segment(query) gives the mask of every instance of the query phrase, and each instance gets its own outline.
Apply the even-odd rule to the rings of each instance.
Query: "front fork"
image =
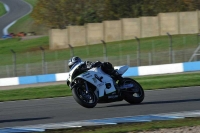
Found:
[[[88,85],[86,81],[84,81],[86,91],[87,92],[85,93],[90,95],[89,92],[89,90]],[[96,94],[97,100],[99,97],[99,93],[96,89],[94,92],[95,96]]]
[[[88,86],[86,81],[84,81],[86,92],[87,95],[89,91]]]

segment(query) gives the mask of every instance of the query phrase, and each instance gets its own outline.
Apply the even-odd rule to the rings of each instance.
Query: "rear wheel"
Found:
[[[138,104],[142,102],[144,98],[145,94],[144,95],[144,91],[141,85],[136,81],[130,78],[123,78],[123,79],[121,82],[120,80],[118,84],[121,89],[122,95],[127,102],[131,104]]]
[[[80,83],[76,84],[72,89],[72,92],[73,96],[77,103],[78,103],[82,106],[88,108],[92,108],[96,106],[97,102],[98,101],[96,96],[94,92],[91,88],[87,88],[89,89],[87,93],[85,86],[86,85],[78,84]]]

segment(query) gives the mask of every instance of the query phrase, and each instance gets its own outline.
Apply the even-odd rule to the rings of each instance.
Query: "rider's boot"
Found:
[[[121,74],[120,74],[115,70],[114,70],[111,75],[113,76],[115,80],[119,80],[119,81],[123,80],[123,78]]]

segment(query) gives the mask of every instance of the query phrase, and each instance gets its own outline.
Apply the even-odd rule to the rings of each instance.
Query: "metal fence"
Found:
[[[126,64],[130,66],[140,66],[153,65],[175,63],[184,62],[200,60],[200,54],[198,54],[198,49],[200,52],[200,34],[171,36],[168,32],[165,37],[163,36],[151,39],[148,38],[144,39],[140,39],[135,36],[134,40],[129,40],[125,42],[115,42],[115,45],[112,44],[108,45],[102,39],[102,44],[92,45],[88,45],[85,47],[77,47],[73,48],[69,43],[70,47],[69,49],[55,50],[50,50],[46,51],[41,47],[36,48],[31,52],[19,53],[14,50],[10,49],[10,54],[8,54],[9,51],[1,51],[7,54],[0,54],[0,78],[7,77],[25,76],[45,74],[58,73],[68,72],[69,70],[67,64],[70,57],[74,55],[80,56],[83,60],[96,61],[107,61],[111,62],[114,66]],[[96,57],[94,58],[85,58],[87,57]],[[103,57],[97,57],[101,55]]]
[[[169,52],[169,51],[164,52],[148,53],[140,53],[140,58],[138,58],[138,54],[132,54],[120,56],[110,56],[106,58],[103,56],[104,57],[90,58],[86,58],[82,60],[97,61],[97,60],[102,61],[107,61],[111,62],[114,66],[124,65],[126,64],[130,66],[141,66],[152,65],[165,64],[174,63],[187,62],[193,54],[195,50],[196,49],[187,49],[185,50],[180,50],[172,51],[172,58],[171,56]],[[16,64],[16,66],[12,65],[8,65],[0,66],[0,78],[6,77],[23,76],[27,76],[44,74],[59,73],[68,72],[69,70],[67,64],[68,64],[68,60],[59,60],[61,61],[43,62],[34,63],[20,64]],[[200,60],[197,56],[194,60]]]

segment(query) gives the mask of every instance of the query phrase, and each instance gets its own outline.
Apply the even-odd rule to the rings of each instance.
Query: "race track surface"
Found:
[[[0,18],[0,37],[2,37],[3,33],[3,29],[8,25],[14,21],[20,18],[28,13],[32,10],[32,7],[28,4],[22,0],[0,0],[0,2],[1,2],[7,5],[9,8],[10,9],[8,13],[5,15],[1,17]]]
[[[54,123],[75,121],[84,120],[105,118],[116,117],[143,115],[153,114],[160,113],[167,113],[172,112],[187,111],[200,110],[200,86],[198,87],[188,87],[182,88],[168,89],[149,91],[145,91],[146,97],[142,104],[138,105],[131,105],[124,101],[112,103],[104,104],[99,104],[94,108],[90,109],[84,108],[76,103],[72,97],[60,98],[49,99],[33,100],[28,100],[12,102],[0,102],[0,128],[4,127],[8,127],[30,125],[41,124]]]

